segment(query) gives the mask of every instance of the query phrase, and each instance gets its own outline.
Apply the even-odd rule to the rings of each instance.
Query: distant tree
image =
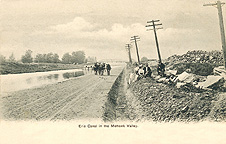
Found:
[[[59,55],[55,53],[53,56],[53,63],[59,63],[60,62],[59,57]]]
[[[79,64],[84,63],[85,59],[85,52],[83,51],[77,51],[76,54],[78,58],[78,63],[81,63]]]
[[[6,58],[2,55],[0,53],[0,63],[4,63],[6,60]]]
[[[48,53],[46,56],[46,62],[49,63],[53,63],[53,53]]]
[[[84,63],[87,63],[88,61],[87,57],[86,59],[85,57]]]
[[[56,54],[50,53],[46,54],[37,54],[34,60],[34,62],[41,63],[59,63],[60,62],[59,57],[59,55],[55,53]]]
[[[32,55],[32,51],[31,50],[27,50],[25,54],[25,55],[22,56],[21,61],[24,63],[32,63],[33,61]]]
[[[76,52],[72,52],[71,59],[71,63],[77,63],[77,61]]]
[[[148,58],[146,57],[142,57],[141,60],[141,62],[148,62]]]
[[[47,63],[47,54],[44,54],[42,55],[43,63]]]
[[[16,62],[13,52],[9,57],[9,62]]]
[[[69,53],[65,53],[62,58],[62,63],[67,64],[68,64],[72,63],[71,59],[71,55]]]
[[[39,63],[43,62],[43,55],[41,54],[37,54],[34,60],[34,62]]]
[[[84,51],[75,51],[77,52],[72,52],[72,63],[79,63],[80,64],[85,62],[85,55]]]

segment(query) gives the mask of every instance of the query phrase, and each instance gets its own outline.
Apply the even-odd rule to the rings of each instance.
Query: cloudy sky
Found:
[[[61,56],[65,53],[80,50],[84,50],[87,56],[95,56],[99,59],[103,59],[110,58],[127,60],[128,56],[125,48],[125,44],[130,42],[130,37],[134,35],[139,35],[141,40],[138,44],[139,48],[140,57],[157,58],[157,53],[155,44],[153,31],[146,31],[145,25],[148,20],[159,19],[162,24],[164,29],[157,31],[162,57],[166,58],[171,55],[176,54],[182,54],[190,50],[221,50],[221,45],[219,25],[218,20],[217,9],[213,7],[204,7],[203,4],[214,1],[200,0],[110,0],[0,0],[0,42],[1,54],[7,57],[13,53],[17,59],[29,49],[33,51],[33,55],[40,53],[45,53],[52,52],[57,53]],[[223,6],[224,23],[226,23],[226,6]],[[136,60],[135,49],[135,45],[132,49],[132,58]]]

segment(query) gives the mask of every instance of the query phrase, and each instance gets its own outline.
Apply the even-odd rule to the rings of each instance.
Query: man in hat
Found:
[[[108,76],[109,74],[110,76],[110,72],[111,68],[110,64],[107,64],[106,67]]]
[[[138,74],[137,73],[138,77],[137,80],[142,79],[144,76],[144,72],[142,64],[139,65]]]
[[[146,66],[143,68],[144,72],[144,77],[146,78],[147,77],[151,77],[152,72],[150,67],[149,67],[147,63]]]
[[[157,69],[158,75],[163,76],[165,76],[164,72],[165,74],[165,65],[161,62],[159,60],[159,63]]]

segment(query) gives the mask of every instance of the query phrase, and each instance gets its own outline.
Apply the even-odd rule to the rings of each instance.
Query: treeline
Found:
[[[54,53],[49,53],[47,54],[37,54],[34,60],[35,63],[59,63],[60,62],[59,57],[59,55],[55,53],[53,54]]]
[[[77,64],[77,63],[80,64],[88,61],[85,59],[85,53],[82,51],[75,51],[77,52],[72,52],[72,54],[66,53],[63,55],[62,59],[62,63],[67,64],[74,64],[72,63]]]
[[[18,61],[21,61],[23,63],[55,63],[72,64],[80,64],[88,62],[86,61],[93,62],[97,59],[96,58],[89,57],[87,58],[86,59],[84,51],[76,51],[71,53],[66,53],[62,56],[61,60],[57,53],[52,53],[52,52],[45,54],[38,54],[34,57],[32,57],[32,52],[31,50],[27,50],[24,55],[22,55],[21,59]],[[12,53],[8,60],[4,56],[0,55],[0,63],[5,62],[16,62],[15,58],[13,54]]]

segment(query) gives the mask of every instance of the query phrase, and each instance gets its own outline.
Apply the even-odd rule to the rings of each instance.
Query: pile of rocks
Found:
[[[226,91],[225,83],[225,79],[224,77],[220,75],[216,76],[216,75],[203,76],[197,75],[191,73],[187,73],[185,70],[183,73],[179,74],[173,74],[168,71],[166,72],[166,77],[163,77],[157,76],[153,78],[159,83],[162,83],[177,87],[177,88],[181,88],[187,91],[187,90],[191,91],[190,90],[198,92],[203,92],[203,90],[213,90],[222,91]]]
[[[215,113],[215,111],[222,111],[217,115],[217,119],[226,120],[222,118],[225,116],[226,109],[219,109],[220,105],[218,106],[215,105],[219,98],[219,94],[215,91],[205,91],[201,93],[190,91],[185,91],[181,89],[161,83],[157,83],[154,79],[147,78],[149,79],[142,79],[134,83],[132,83],[131,88],[139,100],[143,110],[145,114],[145,120],[162,121],[197,121],[209,119],[217,120],[214,114],[210,118],[210,113]],[[213,108],[214,112],[211,112]]]
[[[185,54],[181,55],[175,55],[171,56],[166,60],[169,64],[170,65],[178,63],[207,63],[216,64],[218,65],[223,64],[223,59],[222,52],[218,51],[210,51],[210,52],[199,50],[195,50],[193,51],[189,51]]]

